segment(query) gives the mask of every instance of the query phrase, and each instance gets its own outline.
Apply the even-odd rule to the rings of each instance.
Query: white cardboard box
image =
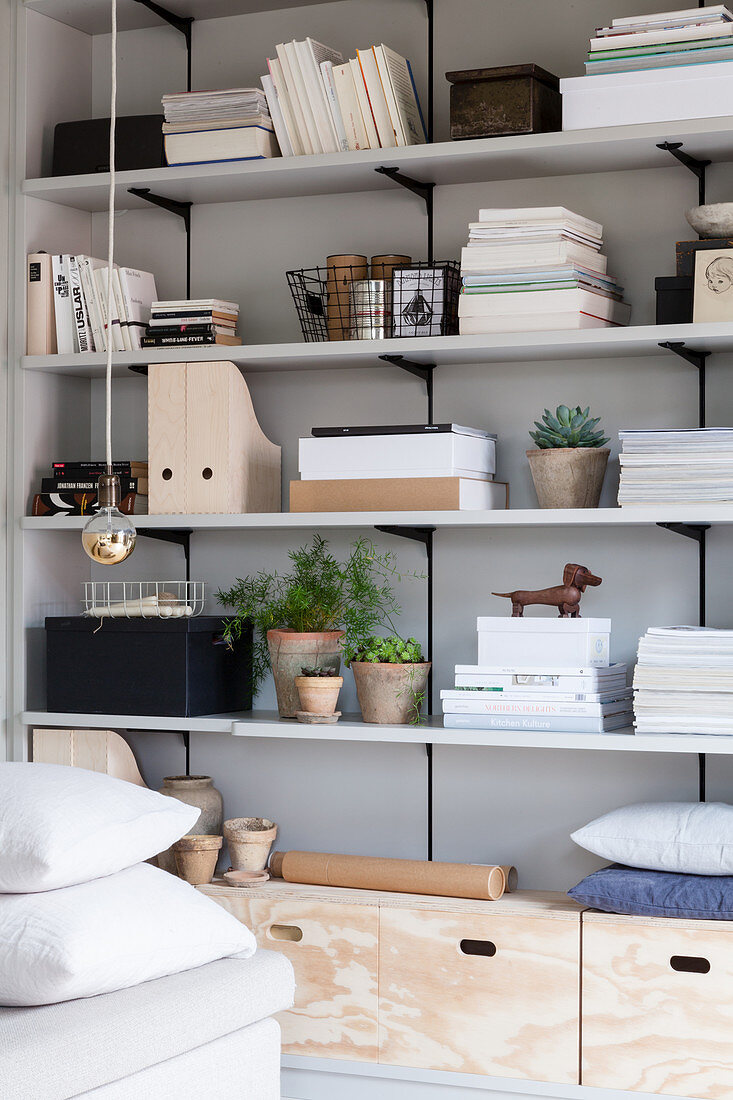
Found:
[[[423,471],[425,476],[454,476],[487,478],[495,474],[495,438],[485,435],[472,435],[452,432],[391,434],[363,436],[359,435],[302,438],[299,442],[299,471],[303,480],[314,480],[377,477],[416,477]]]
[[[618,73],[610,73],[562,79],[560,85],[563,101],[563,131],[598,127],[716,117],[730,115],[733,90],[733,61],[721,62]]]
[[[567,618],[479,617],[477,621],[478,637],[478,666],[509,666],[516,665],[554,668],[605,667],[610,664],[610,640],[611,620],[599,618]]]

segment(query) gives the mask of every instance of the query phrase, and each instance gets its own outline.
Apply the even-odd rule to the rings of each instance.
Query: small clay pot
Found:
[[[603,483],[610,453],[608,448],[582,448],[560,448],[534,449],[526,451],[540,507],[560,509],[567,508],[598,508]]]
[[[223,815],[223,801],[221,793],[215,788],[211,777],[200,775],[178,775],[165,777],[159,793],[176,798],[181,802],[200,808],[201,814],[191,829],[191,835],[195,834],[215,836],[221,834]],[[175,855],[172,846],[157,856],[158,867],[172,874],[177,875]]]
[[[233,870],[254,871],[263,871],[266,866],[270,850],[277,835],[277,825],[270,820],[257,817],[243,817],[225,821],[223,827]]]
[[[267,640],[276,691],[279,716],[283,718],[295,718],[296,712],[301,709],[295,680],[303,667],[331,668],[337,675],[340,670],[343,631],[309,632],[298,633],[286,627],[267,631]]]
[[[343,682],[343,677],[339,676],[320,677],[302,676],[295,676],[295,684],[300,698],[301,710],[313,714],[321,716],[328,716],[334,714]]]
[[[350,666],[353,672],[363,720],[367,723],[396,725],[409,723],[415,716],[414,696],[426,690],[431,662],[400,664],[352,661]]]
[[[219,853],[223,843],[223,836],[203,835],[186,835],[173,845],[178,876],[193,885],[210,884],[215,871]]]

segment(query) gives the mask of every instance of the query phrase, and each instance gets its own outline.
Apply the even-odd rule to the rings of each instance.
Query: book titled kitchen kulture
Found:
[[[51,476],[41,478],[41,491],[33,496],[31,515],[36,516],[77,516],[92,515],[97,507],[97,479],[108,471],[103,461],[57,461],[52,463]],[[147,514],[148,480],[148,461],[122,461],[113,462],[113,471],[120,479],[121,498],[118,508],[124,514]]]

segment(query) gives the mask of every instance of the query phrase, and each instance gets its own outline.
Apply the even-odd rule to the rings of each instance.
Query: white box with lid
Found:
[[[606,667],[610,662],[610,640],[611,620],[604,618],[567,618],[479,617],[477,621],[478,639],[478,665],[484,668],[492,667],[500,671],[512,672],[516,666],[525,666],[561,668]]]

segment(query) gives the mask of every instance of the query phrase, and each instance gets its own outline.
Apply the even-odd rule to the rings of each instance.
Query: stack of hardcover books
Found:
[[[264,92],[256,88],[237,88],[224,90],[182,93],[164,95],[162,101],[165,117],[163,128],[165,152],[168,166],[267,158],[277,155],[277,143]]]
[[[733,501],[733,428],[710,428],[706,429],[640,430],[618,432],[622,450],[619,456],[621,470],[618,501],[621,506],[686,503],[725,503]]]
[[[681,626],[665,628],[649,628],[639,644],[638,661],[634,677],[634,708],[636,732],[642,734],[730,735],[733,728],[733,630]]]
[[[623,288],[607,273],[607,259],[602,253],[602,225],[562,207],[517,209],[481,209],[478,222],[470,223],[468,245],[462,249],[461,271],[463,284],[458,307],[460,334],[580,329],[629,324],[630,307],[622,301]]]
[[[480,618],[479,623],[479,664],[455,666],[455,688],[441,691],[445,728],[465,729],[600,734],[624,729],[632,723],[632,690],[626,686],[626,664],[608,664],[610,621],[606,619]]]
[[[428,140],[409,61],[383,44],[356,51],[357,57],[345,61],[341,53],[310,38],[281,44],[276,47],[276,57],[267,60],[268,70],[262,81],[281,151],[283,156],[328,153],[369,148],[404,146],[423,143]]]
[[[240,307],[235,303],[212,299],[195,300],[175,300],[154,302],[151,307],[149,323],[142,341],[142,348],[150,348],[172,346],[241,345],[241,338],[235,333]]]
[[[480,510],[507,507],[507,485],[494,481],[496,437],[489,432],[453,424],[358,427],[313,428],[311,437],[299,441],[299,469],[302,480],[290,482],[290,508],[291,512],[439,510]]]
[[[728,91],[733,73],[733,13],[723,4],[613,19],[610,25],[597,29],[590,43],[585,76],[562,80],[560,84],[563,100],[563,129],[569,129],[720,116],[729,112]]]
[[[41,491],[33,496],[32,516],[54,516],[59,515],[76,516],[91,515],[96,511],[98,478],[107,472],[105,462],[93,461],[59,461],[53,463],[51,476],[42,478]],[[120,478],[121,496],[119,510],[124,514],[147,514],[148,480],[148,461],[115,461],[112,470]]]

